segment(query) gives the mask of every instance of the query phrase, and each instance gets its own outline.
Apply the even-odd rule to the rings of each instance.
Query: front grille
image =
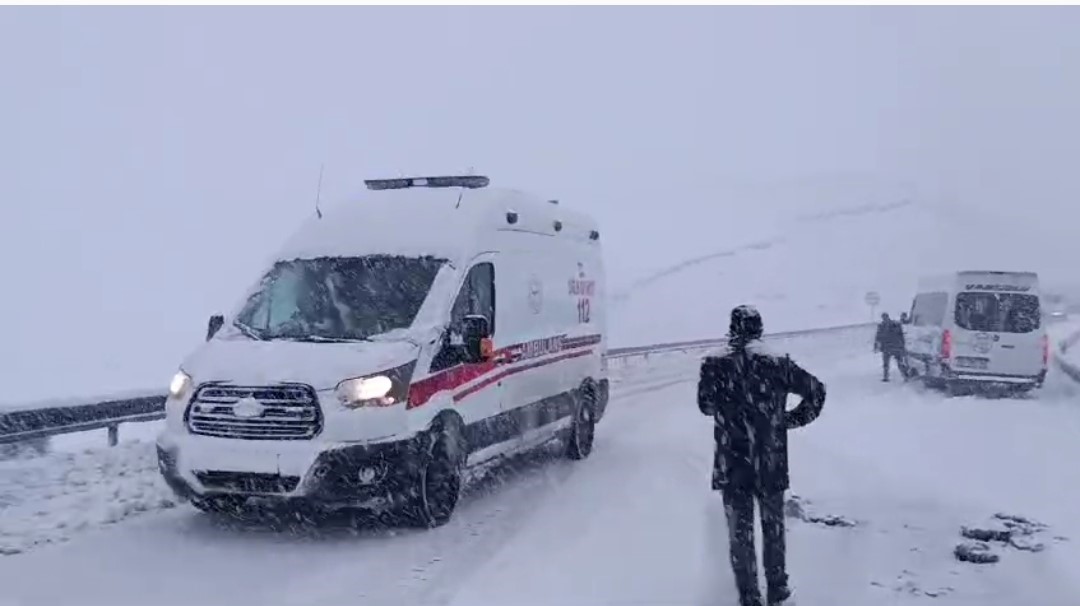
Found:
[[[245,493],[265,493],[274,494],[287,493],[293,491],[299,483],[300,478],[296,476],[283,476],[275,474],[239,472],[207,471],[195,472],[196,479],[208,489],[224,490]]]
[[[247,387],[210,384],[202,386],[196,391],[188,408],[186,421],[189,431],[193,434],[216,437],[255,440],[310,440],[322,430],[322,417],[315,392],[309,385],[289,384],[261,387]]]

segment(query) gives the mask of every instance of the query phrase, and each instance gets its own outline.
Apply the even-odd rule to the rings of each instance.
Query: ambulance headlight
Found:
[[[393,383],[391,379],[383,374],[371,377],[350,379],[339,384],[337,388],[337,393],[339,401],[346,406],[391,405],[395,403],[393,399],[389,394],[393,387]]]
[[[174,375],[169,386],[169,399],[179,400],[185,398],[190,390],[192,385],[192,378],[187,374],[181,370]]]
[[[382,407],[393,406],[405,402],[408,397],[409,384],[415,362],[368,376],[347,379],[338,384],[335,390],[338,401],[346,408]]]

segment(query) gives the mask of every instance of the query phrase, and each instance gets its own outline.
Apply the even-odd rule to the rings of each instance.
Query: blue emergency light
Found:
[[[453,187],[460,187],[472,189],[482,188],[488,186],[490,182],[489,178],[485,176],[439,176],[435,177],[412,177],[385,179],[365,180],[365,184],[369,190],[382,190],[405,189],[415,187],[448,188]]]

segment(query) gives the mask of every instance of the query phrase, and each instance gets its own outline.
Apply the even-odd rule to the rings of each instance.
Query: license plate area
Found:
[[[279,474],[279,454],[275,451],[261,446],[257,447],[247,444],[236,445],[226,440],[214,440],[223,444],[209,443],[186,449],[182,453],[182,464],[190,470],[209,471],[244,472],[266,474]]]
[[[955,359],[955,365],[957,368],[961,368],[977,370],[986,370],[989,366],[989,359],[987,358],[967,356],[960,356]]]
[[[282,476],[277,474],[242,472],[208,471],[196,471],[195,476],[207,489],[243,493],[282,494],[292,492],[297,486],[300,480],[299,476]]]

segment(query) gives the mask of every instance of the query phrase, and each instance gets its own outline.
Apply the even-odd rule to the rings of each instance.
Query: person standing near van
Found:
[[[908,375],[906,363],[906,345],[902,325],[891,319],[887,313],[883,313],[881,322],[878,326],[875,340],[874,351],[882,353],[883,367],[883,382],[890,382],[891,360],[896,359],[898,368],[906,381]]]
[[[790,597],[785,557],[784,493],[789,487],[787,431],[807,425],[820,415],[825,401],[825,385],[798,365],[789,356],[769,353],[761,341],[763,324],[760,314],[751,306],[740,306],[731,311],[728,351],[722,355],[706,357],[701,366],[698,390],[698,405],[701,412],[714,419],[715,454],[711,488],[722,492],[729,530],[731,563],[742,606],[762,606],[754,536],[754,501],[760,505],[764,542],[764,564],[769,606],[778,606]],[[793,393],[802,397],[802,402],[792,410],[786,410],[787,396]]]

